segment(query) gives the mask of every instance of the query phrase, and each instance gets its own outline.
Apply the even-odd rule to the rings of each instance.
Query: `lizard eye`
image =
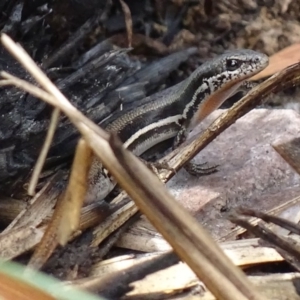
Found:
[[[242,63],[242,61],[235,59],[229,59],[227,60],[226,61],[226,67],[228,71],[233,71],[240,67]]]

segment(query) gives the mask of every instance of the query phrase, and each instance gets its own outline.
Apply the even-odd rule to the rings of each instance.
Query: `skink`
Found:
[[[244,81],[264,69],[268,64],[269,59],[266,55],[255,51],[242,49],[228,52],[204,63],[199,67],[186,79],[180,83],[168,89],[149,97],[143,101],[145,104],[123,112],[112,122],[105,127],[108,132],[116,132],[126,147],[138,156],[157,144],[168,139],[175,137],[179,140],[184,136],[200,122],[221,105],[224,101],[237,92]],[[116,184],[113,179],[109,177],[98,160],[95,157],[89,174],[89,186],[85,201],[89,202],[103,199],[113,189]]]

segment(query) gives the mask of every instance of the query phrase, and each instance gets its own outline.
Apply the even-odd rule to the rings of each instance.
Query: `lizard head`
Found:
[[[209,64],[210,73],[212,80],[215,80],[215,85],[224,83],[228,81],[233,82],[242,81],[251,77],[264,69],[268,65],[269,61],[268,56],[262,53],[255,51],[247,49],[243,49],[227,52],[222,55],[214,59],[210,62],[205,62]]]
[[[244,81],[263,70],[268,64],[269,60],[268,56],[262,53],[247,49],[228,51],[213,59],[202,64],[199,68],[195,70],[192,76],[195,91],[192,99],[186,108],[186,117],[193,116],[188,127],[193,127],[207,117],[212,112],[220,107],[224,101],[236,93]]]

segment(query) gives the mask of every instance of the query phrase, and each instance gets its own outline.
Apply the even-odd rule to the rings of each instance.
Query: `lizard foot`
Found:
[[[196,164],[189,162],[184,167],[185,169],[190,175],[200,177],[198,176],[203,176],[211,174],[217,172],[218,170],[219,165],[215,165],[209,166],[208,163],[198,164]]]

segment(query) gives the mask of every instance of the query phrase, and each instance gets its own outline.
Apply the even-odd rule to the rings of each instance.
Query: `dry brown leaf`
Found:
[[[266,68],[261,72],[252,77],[250,80],[258,80],[272,75],[278,72],[291,65],[299,62],[300,60],[300,43],[297,43],[285,48],[278,52],[272,55],[270,58],[268,67]]]

